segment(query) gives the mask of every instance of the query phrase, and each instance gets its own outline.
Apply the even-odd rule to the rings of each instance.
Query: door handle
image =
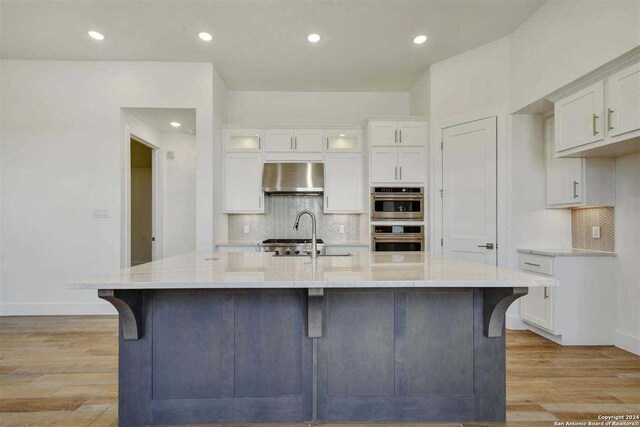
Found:
[[[592,122],[593,130],[593,136],[595,136],[599,133],[597,130],[597,119],[600,117],[596,114],[593,114]]]
[[[609,107],[607,114],[608,130],[613,130],[614,128],[614,126],[612,126],[612,115],[614,112],[614,110],[610,108]]]
[[[579,197],[577,193],[577,191],[578,181],[573,180],[573,197],[574,199]]]
[[[478,245],[479,249],[481,246],[481,248],[492,249],[490,250],[494,249],[494,243],[487,243],[484,245]]]

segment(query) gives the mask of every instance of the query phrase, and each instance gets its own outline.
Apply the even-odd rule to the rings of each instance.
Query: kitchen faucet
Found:
[[[305,214],[307,214],[311,217],[312,223],[312,246],[311,257],[315,259],[317,256],[317,249],[316,226],[316,218],[313,212],[309,210],[302,210],[297,214],[293,228],[294,230],[298,230],[300,218]]]

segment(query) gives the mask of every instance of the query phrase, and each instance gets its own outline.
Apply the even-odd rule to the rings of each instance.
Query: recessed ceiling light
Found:
[[[207,42],[212,40],[212,35],[206,32],[200,32],[198,37],[204,41],[208,41]]]
[[[427,36],[425,35],[419,35],[414,38],[413,41],[416,44],[422,44],[426,42],[427,38]]]
[[[307,38],[309,42],[313,43],[317,43],[320,39],[320,37],[318,34],[312,33],[313,34],[309,34]]]
[[[105,37],[100,33],[96,31],[88,31],[89,36],[96,40],[104,40]]]
[[[170,125],[173,127],[177,128],[181,126],[181,123],[177,122],[170,122]]]

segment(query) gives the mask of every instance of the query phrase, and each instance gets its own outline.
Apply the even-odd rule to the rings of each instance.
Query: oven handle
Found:
[[[405,194],[393,195],[389,195],[387,194],[381,195],[373,193],[372,196],[375,199],[389,199],[393,200],[397,199],[408,200],[413,200],[420,201],[424,200],[424,199],[423,195],[411,195]]]
[[[373,240],[390,241],[412,242],[415,241],[424,241],[424,236],[422,235],[419,236],[413,235],[405,237],[403,236],[397,236],[393,237],[389,236],[390,237],[384,236],[379,236],[373,235],[372,238]]]

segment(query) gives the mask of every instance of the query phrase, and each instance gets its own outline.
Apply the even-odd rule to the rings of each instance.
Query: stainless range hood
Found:
[[[320,163],[265,163],[263,173],[263,191],[268,194],[280,195],[293,194],[319,194],[323,192],[324,188],[324,164]]]

